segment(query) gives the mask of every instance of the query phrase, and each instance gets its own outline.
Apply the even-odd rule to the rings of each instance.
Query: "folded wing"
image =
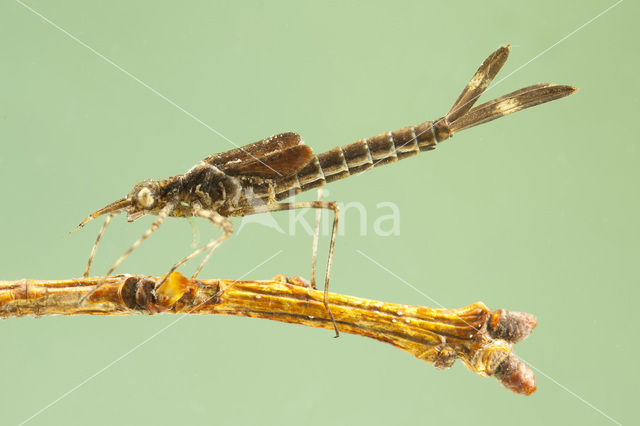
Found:
[[[305,145],[300,135],[293,132],[288,132],[275,135],[263,140],[208,157],[204,161],[216,167],[230,176],[253,176],[268,179],[276,179],[292,175],[296,173],[313,158],[313,153],[311,148]]]

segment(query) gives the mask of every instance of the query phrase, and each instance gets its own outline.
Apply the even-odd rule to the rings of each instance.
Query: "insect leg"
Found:
[[[311,280],[311,287],[316,289],[316,272],[317,254],[319,239],[319,234],[321,214],[321,209],[316,209],[315,221],[313,242],[312,251],[312,257]],[[321,187],[317,189],[317,201],[322,201],[323,193]]]
[[[250,209],[246,209],[235,212],[234,215],[241,216],[252,214],[307,208],[322,209],[332,210],[334,213],[334,217],[325,278],[325,282],[323,303],[333,323],[334,329],[336,334],[335,337],[339,337],[339,331],[334,316],[329,307],[328,300],[328,295],[330,274],[338,226],[339,214],[339,207],[334,201],[303,201],[301,202],[282,203],[273,205],[261,205]]]
[[[192,276],[192,279],[196,279],[199,274],[204,266],[208,261],[215,250],[221,242],[216,245],[213,245],[205,256]]]
[[[209,219],[216,226],[223,230],[223,235],[214,241],[214,244],[211,244],[209,251],[194,273],[192,279],[196,278],[215,250],[221,243],[233,233],[233,226],[231,220],[221,215],[214,211],[201,210],[196,214]]]
[[[193,275],[192,279],[195,279],[208,259],[216,248],[233,233],[233,227],[230,219],[221,215],[215,211],[203,209],[199,206],[195,206],[192,211],[195,216],[206,218],[223,231],[223,234],[219,237],[211,241],[207,244],[197,249],[187,256],[172,266],[168,273],[164,277],[156,287],[157,288],[163,284],[172,272],[182,265],[205,251],[210,250]]]
[[[132,244],[130,248],[121,255],[106,274],[104,279],[99,282],[92,290],[80,299],[80,304],[90,297],[104,284],[106,277],[110,276],[119,265],[145,240],[154,232],[156,231],[167,217],[175,209],[176,203],[172,201],[167,203],[158,214],[158,216],[147,231],[137,240]]]
[[[91,266],[97,250],[98,245],[109,223],[115,215],[117,213],[110,213],[106,218],[100,230],[92,248],[88,261],[83,277],[86,278],[89,276]]]

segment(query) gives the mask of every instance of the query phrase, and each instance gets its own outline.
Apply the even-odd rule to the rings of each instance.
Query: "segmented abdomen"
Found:
[[[451,135],[451,131],[445,119],[444,118],[431,122],[425,122],[416,126],[410,126],[395,131],[383,133],[373,137],[359,140],[351,144],[336,148],[316,156],[294,176],[279,184],[276,190],[276,199],[280,200],[296,194],[382,165],[392,163],[402,159],[416,155],[420,152],[434,149],[438,143],[448,139]]]

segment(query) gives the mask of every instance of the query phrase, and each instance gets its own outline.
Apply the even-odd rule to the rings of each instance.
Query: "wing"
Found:
[[[254,176],[263,178],[272,179],[293,175],[309,162],[313,157],[312,149],[305,145],[299,134],[288,132],[275,135],[263,140],[225,152],[209,156],[204,161],[216,167],[230,176]]]

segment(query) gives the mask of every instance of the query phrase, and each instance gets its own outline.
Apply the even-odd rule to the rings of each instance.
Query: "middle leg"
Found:
[[[191,279],[195,279],[216,248],[225,240],[233,234],[233,226],[231,220],[227,217],[223,216],[216,211],[204,209],[198,205],[192,206],[192,211],[194,216],[202,217],[207,219],[216,226],[222,230],[223,234],[217,238],[212,240],[205,245],[197,249],[173,265],[169,271],[155,288],[159,288],[176,269],[193,258],[208,250],[210,250],[198,267]]]

